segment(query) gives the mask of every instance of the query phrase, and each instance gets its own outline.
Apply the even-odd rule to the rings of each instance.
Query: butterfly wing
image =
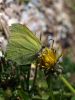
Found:
[[[7,59],[10,59],[18,64],[18,65],[22,65],[23,63],[23,65],[30,64],[33,60],[34,56],[41,48],[41,42],[39,40],[27,27],[20,24],[15,24],[11,26],[10,29],[10,33],[11,31],[9,42],[7,48]]]

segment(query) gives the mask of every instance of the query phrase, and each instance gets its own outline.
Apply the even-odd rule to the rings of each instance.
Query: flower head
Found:
[[[59,58],[58,56],[57,58],[57,55],[55,51],[53,50],[55,49],[49,48],[51,49],[47,48],[44,48],[41,53],[39,57],[39,62],[41,63],[39,63],[42,68],[50,69],[54,69],[54,67],[57,62]]]

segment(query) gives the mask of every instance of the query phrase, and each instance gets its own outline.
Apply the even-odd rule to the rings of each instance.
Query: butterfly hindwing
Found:
[[[32,62],[35,54],[41,49],[41,42],[39,40],[27,27],[20,24],[15,24],[11,26],[10,29],[10,34],[11,32],[10,36],[9,41],[7,48],[7,59],[10,59],[20,65],[23,64],[24,65],[28,64]]]

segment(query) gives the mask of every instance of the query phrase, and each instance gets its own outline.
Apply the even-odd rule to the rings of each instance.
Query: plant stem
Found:
[[[54,94],[53,93],[52,80],[52,76],[49,76],[51,75],[47,73],[50,73],[50,71],[46,72],[47,71],[44,71],[46,78],[46,82],[47,80],[48,87],[50,94],[49,98],[48,99],[48,100],[52,99],[50,100],[55,100]],[[48,76],[46,75],[48,74]]]
[[[55,100],[52,88],[52,85],[50,81],[49,91],[50,89],[50,96],[52,100]]]
[[[36,63],[35,74],[33,82],[32,89],[34,88],[36,80],[37,74],[37,65]]]
[[[63,75],[60,75],[59,77],[63,82],[69,89],[73,94],[75,94],[75,90],[69,82],[65,79]]]
[[[31,67],[28,68],[27,79],[27,90],[29,93],[29,83],[30,73]],[[30,65],[29,64],[29,66],[30,66]]]
[[[2,72],[3,74],[4,72],[4,60],[5,59],[1,58],[0,64]]]

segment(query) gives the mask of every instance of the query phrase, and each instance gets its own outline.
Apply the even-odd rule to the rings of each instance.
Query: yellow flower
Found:
[[[54,49],[45,48],[45,50],[44,48],[39,57],[39,62],[41,63],[39,63],[41,67],[48,69],[53,69],[55,64],[57,63],[59,57],[56,56],[56,52],[54,52]]]

